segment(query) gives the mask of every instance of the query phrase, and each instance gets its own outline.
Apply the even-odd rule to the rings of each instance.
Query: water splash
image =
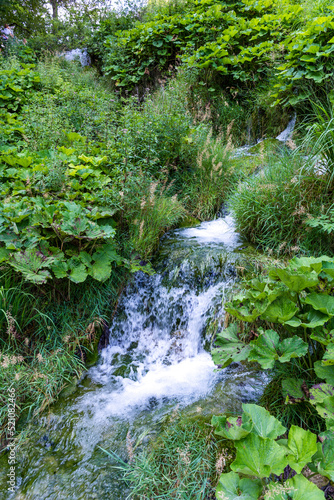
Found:
[[[293,132],[295,127],[297,115],[296,112],[295,112],[293,116],[290,120],[285,130],[284,130],[275,138],[278,140],[282,142],[285,142],[292,138],[292,134]]]

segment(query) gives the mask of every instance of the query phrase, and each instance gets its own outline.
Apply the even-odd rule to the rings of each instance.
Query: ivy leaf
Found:
[[[261,316],[261,318],[267,321],[275,323],[280,322],[278,323],[283,323],[291,319],[299,309],[294,302],[285,296],[281,296],[274,300],[267,308]]]
[[[245,478],[241,479],[238,474],[234,472],[229,472],[231,473],[222,474],[217,485],[216,490],[216,496],[217,500],[221,499],[228,500],[257,500],[260,496],[262,489],[262,485],[261,481],[254,479]]]
[[[321,312],[330,316],[334,316],[334,297],[324,294],[318,294],[314,292],[305,297],[302,301],[307,304],[311,305],[315,309]]]
[[[288,439],[287,444],[288,456],[287,454],[288,463],[293,470],[300,474],[305,465],[310,462],[313,456],[317,450],[317,436],[310,431],[309,430],[305,430],[297,426],[292,425],[289,431]]]
[[[255,476],[258,478],[270,477],[268,476],[273,473],[280,476],[287,464],[286,453],[284,449],[272,439],[263,438],[255,434],[251,433],[240,441],[236,441],[235,444],[237,451],[236,459],[231,465],[232,470],[243,474]]]
[[[286,428],[282,425],[280,421],[274,417],[264,408],[254,404],[243,404],[242,407],[244,412],[253,424],[252,432],[261,437],[275,439],[286,432]]]
[[[238,362],[242,361],[246,359],[250,351],[250,346],[239,340],[238,333],[238,327],[237,323],[233,323],[221,332],[217,334],[217,337],[215,343],[221,347],[212,350],[212,357],[215,364],[220,365],[224,368],[229,365],[233,361]]]

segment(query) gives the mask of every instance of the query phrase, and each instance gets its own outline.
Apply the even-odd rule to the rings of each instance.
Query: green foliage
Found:
[[[237,323],[233,323],[222,332],[217,334],[216,347],[212,352],[214,362],[224,367],[234,361],[257,361],[263,369],[273,368],[280,363],[288,363],[294,358],[301,358],[297,365],[307,372],[307,377],[325,379],[327,384],[314,385],[310,390],[304,388],[304,379],[295,380],[288,378],[282,379],[282,389],[286,404],[306,403],[313,405],[316,411],[325,421],[327,429],[334,430],[334,406],[333,367],[334,363],[332,319],[334,315],[331,270],[334,262],[328,257],[324,256],[319,258],[305,257],[292,259],[285,269],[278,268],[270,270],[267,276],[250,280],[244,283],[245,290],[234,297],[232,301],[226,304],[226,311],[240,321],[255,323],[250,329],[246,326],[247,330],[255,331],[256,339],[251,339]],[[259,320],[273,326],[276,324],[276,330],[264,330],[258,326]]]
[[[331,253],[333,248],[333,238],[331,234],[324,233],[316,227],[308,227],[308,220],[318,217],[321,212],[333,205],[326,177],[318,174],[316,170],[308,169],[301,151],[297,150],[293,153],[281,155],[272,155],[267,161],[266,165],[259,175],[248,179],[240,185],[230,199],[230,204],[235,216],[237,228],[248,240],[265,249],[270,255],[273,251],[278,254],[291,256],[297,252],[322,254]]]
[[[326,447],[317,446],[316,435],[297,426],[292,426],[289,431],[287,439],[276,439],[281,435],[285,434],[286,428],[263,408],[252,404],[243,404],[243,415],[235,419],[213,416],[212,425],[216,428],[215,433],[234,440],[237,452],[235,460],[231,464],[232,473],[222,473],[216,491],[216,498],[244,498],[249,500],[262,497],[260,493],[264,494],[264,498],[278,498],[282,499],[295,498],[301,499],[307,497],[318,499],[324,498],[324,494],[301,474],[305,464],[319,469],[321,464],[326,468],[328,463],[332,434],[325,438]],[[297,472],[296,476],[283,482],[283,473],[287,465]],[[230,431],[232,427],[243,428],[247,425],[247,435],[237,434],[233,435]],[[277,483],[277,475],[282,477],[281,483]],[[242,479],[243,476],[250,476]]]

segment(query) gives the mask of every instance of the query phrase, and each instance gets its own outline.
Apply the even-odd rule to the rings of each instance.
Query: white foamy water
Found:
[[[295,112],[293,116],[290,120],[285,130],[284,130],[275,138],[278,140],[282,142],[284,142],[288,141],[291,137],[295,127],[297,115]]]
[[[228,216],[211,221],[202,223],[197,227],[189,228],[179,231],[179,236],[187,238],[194,238],[199,242],[204,244],[211,243],[219,243],[224,244],[227,248],[236,247],[240,242],[240,237],[236,232],[234,222],[232,217],[229,214]]]

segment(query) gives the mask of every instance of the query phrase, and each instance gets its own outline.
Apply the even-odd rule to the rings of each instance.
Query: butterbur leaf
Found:
[[[88,273],[86,267],[80,260],[78,257],[73,257],[67,261],[68,268],[70,272],[68,276],[70,280],[74,282],[75,283],[80,283],[85,281],[88,275]]]
[[[287,378],[282,380],[282,393],[287,403],[292,403],[299,402],[305,399],[305,394],[302,388],[303,383],[304,383],[303,379]]]
[[[309,481],[301,474],[297,474],[297,475],[287,481],[283,484],[272,482],[268,485],[268,489],[264,497],[265,500],[287,500],[291,499],[296,500],[324,500],[325,498],[324,494],[316,485]]]
[[[333,386],[329,384],[321,383],[322,384],[317,384],[313,386],[310,390],[310,402],[313,404],[322,403],[327,397],[332,396],[334,395],[334,388]]]
[[[67,262],[63,260],[57,259],[51,267],[52,271],[56,277],[57,278],[63,278],[67,277],[67,273],[69,270],[69,268]]]
[[[328,345],[327,346],[326,351],[323,357],[322,364],[326,366],[329,365],[334,365],[334,344],[330,344]]]
[[[238,474],[234,472],[229,472],[231,473],[222,474],[217,485],[216,492],[216,496],[217,500],[257,500],[260,496],[262,490],[262,486],[261,481],[252,479],[245,478],[241,479]]]
[[[286,488],[291,489],[288,494],[291,499],[296,500],[324,500],[325,498],[324,493],[313,483],[307,479],[301,474],[297,474],[297,475],[285,482],[284,485]]]
[[[320,450],[319,459],[313,460],[316,466],[319,473],[334,482],[334,432],[331,432],[325,439],[322,445],[318,443]]]
[[[286,432],[286,428],[282,425],[280,421],[274,417],[264,408],[254,404],[243,404],[242,407],[244,412],[253,424],[252,433],[254,433],[261,437],[275,439]]]
[[[266,309],[271,302],[267,299],[263,301],[256,301],[255,304],[251,301],[247,300],[241,303],[240,299],[238,299],[226,304],[225,310],[235,317],[240,320],[249,322],[253,321],[261,315]]]
[[[306,316],[303,320],[295,316],[289,320],[284,323],[293,327],[297,327],[301,326],[304,328],[310,328],[312,329],[324,325],[331,318],[328,315],[316,310],[311,310]]]
[[[266,369],[273,368],[275,362],[278,358],[277,350],[279,342],[279,336],[276,331],[271,330],[267,330],[259,336],[257,340],[251,342],[250,344],[252,348],[249,354],[249,361],[256,361],[260,364],[262,368]]]
[[[292,469],[296,471],[299,474],[307,463],[310,462],[313,456],[317,450],[317,436],[310,431],[307,431],[299,427],[292,425],[289,431],[288,439],[287,444],[288,456],[287,454],[288,463]]]
[[[320,379],[325,380],[329,384],[334,385],[334,366],[323,366],[321,361],[318,361],[314,363],[314,369],[316,374]]]
[[[243,439],[245,437],[251,432],[252,428],[252,423],[249,421],[244,422],[242,417],[228,417],[224,416],[212,416],[211,424],[215,427],[215,434],[222,436],[228,439],[235,440]]]
[[[315,407],[320,416],[326,420],[326,429],[334,431],[334,396],[330,396],[325,398],[324,398],[322,402],[320,403],[315,403]]]
[[[277,323],[283,323],[291,319],[295,315],[298,310],[298,308],[294,302],[285,296],[281,296],[274,300],[267,308],[261,316],[261,318],[270,322]]]
[[[302,357],[307,353],[308,349],[308,344],[301,339],[301,338],[297,336],[293,336],[282,341],[279,348],[281,355],[278,360],[282,363],[290,361],[291,358]]]
[[[3,247],[0,247],[0,263],[6,261],[8,258],[10,254],[10,250],[7,249]]]
[[[215,364],[220,365],[224,368],[229,365],[232,361],[239,362],[247,359],[248,354],[250,351],[250,346],[239,340],[238,333],[238,327],[237,323],[233,323],[221,332],[217,334],[216,340],[215,342],[219,347],[212,350],[212,357]]]
[[[44,268],[50,268],[56,258],[47,256],[37,250],[38,249],[32,248],[34,249],[29,249],[22,252],[16,252],[13,256],[9,263],[13,268],[22,273],[23,276],[26,280],[36,284],[42,284],[46,282],[51,276],[50,272]]]
[[[311,305],[315,309],[321,312],[330,316],[334,316],[334,297],[324,294],[320,294],[313,292],[305,297],[302,301],[307,304]]]
[[[334,344],[334,330],[329,331],[324,329],[323,329],[313,332],[310,336],[310,338],[324,345],[327,345],[333,342]]]
[[[303,290],[317,285],[318,283],[318,276],[317,272],[313,271],[304,273],[298,273],[288,269],[276,269],[275,273],[280,279],[290,290],[295,292],[299,292]]]
[[[278,333],[272,330],[267,330],[259,336],[257,340],[251,342],[250,344],[252,348],[248,358],[251,361],[256,361],[265,369],[269,369],[273,368],[275,361],[278,360],[282,363],[288,362],[292,358],[304,356],[307,352],[308,346],[303,340],[296,336],[286,339],[281,342]]]
[[[235,441],[235,446],[237,450],[236,460],[231,465],[232,470],[243,474],[255,476],[259,478],[269,477],[269,475],[273,473],[280,476],[287,464],[286,453],[284,449],[272,439],[263,438],[251,432],[248,436],[240,441]]]

